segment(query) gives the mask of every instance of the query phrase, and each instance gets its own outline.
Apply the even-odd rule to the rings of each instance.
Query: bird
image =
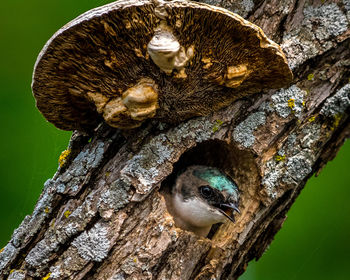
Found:
[[[241,213],[238,207],[240,194],[236,183],[228,176],[218,168],[200,165],[194,165],[188,167],[177,175],[173,186],[171,192],[170,198],[168,198],[172,215],[176,226],[187,231],[191,231],[200,236],[205,237],[207,236],[213,224],[223,223],[229,220],[235,223],[234,212]]]

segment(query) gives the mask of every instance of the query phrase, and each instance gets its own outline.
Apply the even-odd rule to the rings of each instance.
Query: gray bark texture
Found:
[[[294,76],[293,84],[288,88],[260,93],[236,101],[228,107],[205,117],[194,118],[175,126],[149,121],[139,128],[131,131],[121,131],[102,124],[89,136],[74,131],[67,151],[61,158],[61,166],[51,180],[47,180],[33,213],[24,219],[0,255],[0,279],[237,279],[244,271],[249,261],[260,257],[281,227],[288,211],[308,179],[334,157],[350,132],[349,112],[350,104],[350,28],[350,1],[273,0],[215,1],[203,1],[230,9],[261,27],[269,38],[280,44],[286,55]],[[191,164],[207,164],[222,168],[236,180],[241,192],[240,213],[235,224],[223,224],[212,230],[210,238],[203,238],[175,227],[172,216],[168,213],[163,195],[172,183],[175,172]]]

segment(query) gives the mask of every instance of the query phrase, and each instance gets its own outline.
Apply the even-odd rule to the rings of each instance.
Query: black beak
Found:
[[[222,204],[218,204],[217,207],[220,212],[227,217],[230,221],[235,222],[234,216],[233,213],[235,211],[240,214],[240,211],[237,205],[233,203],[227,203],[229,204],[223,203]]]

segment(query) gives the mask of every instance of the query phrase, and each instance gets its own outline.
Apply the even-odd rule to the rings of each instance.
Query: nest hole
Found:
[[[240,204],[250,196],[257,191],[260,184],[260,178],[253,153],[243,150],[242,150],[221,140],[210,140],[198,144],[194,147],[186,151],[173,166],[173,172],[163,181],[160,192],[163,196],[168,197],[170,196],[172,187],[175,183],[176,177],[184,170],[188,167],[194,165],[203,165],[217,168],[221,170],[233,179],[237,183],[240,193],[241,200]],[[220,224],[214,224],[207,238],[212,239],[216,231],[220,228]]]

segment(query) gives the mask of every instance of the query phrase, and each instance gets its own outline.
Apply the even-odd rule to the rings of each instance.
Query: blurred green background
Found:
[[[6,244],[14,230],[26,215],[31,213],[45,181],[53,175],[58,165],[57,160],[61,152],[66,148],[71,133],[59,130],[44,120],[35,107],[30,87],[33,66],[40,50],[53,33],[70,20],[89,9],[110,2],[94,0],[77,1],[59,0],[30,0],[2,0],[0,27],[0,59],[1,63],[0,74],[1,85],[0,90],[0,119],[2,131],[0,161],[0,248]],[[246,272],[241,278],[245,280],[284,279],[349,279],[350,249],[350,174],[349,170],[350,142],[346,142],[336,159],[329,163],[318,178],[312,178],[290,211],[286,222],[269,249],[257,263],[251,261]]]

